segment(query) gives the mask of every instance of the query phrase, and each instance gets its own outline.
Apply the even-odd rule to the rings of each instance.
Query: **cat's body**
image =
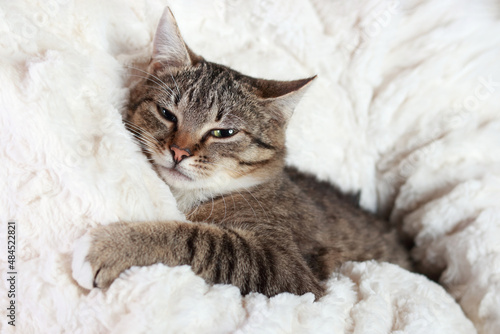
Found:
[[[234,258],[231,271],[250,277],[251,281],[260,282],[253,286],[239,285],[229,279],[222,283],[232,283],[240,287],[243,293],[251,291],[258,291],[271,295],[277,292],[288,291],[299,294],[312,290],[317,296],[321,294],[316,288],[319,282],[328,278],[336,268],[346,261],[363,261],[373,259],[395,263],[407,268],[409,267],[406,250],[398,243],[395,231],[390,229],[388,225],[356,207],[352,198],[344,196],[329,184],[317,181],[314,177],[303,174],[294,169],[285,169],[282,175],[278,175],[271,181],[245,191],[218,196],[201,204],[188,217],[191,222],[208,223],[230,230],[251,230],[259,239],[256,244],[263,252],[254,256],[252,260],[256,263],[262,262],[263,266],[249,266],[245,269],[237,267],[241,258],[252,253],[241,249],[230,251]],[[218,270],[215,266],[205,278],[212,283],[220,283]],[[299,284],[296,288],[285,287],[278,274],[283,275]],[[297,264],[304,261],[308,268],[302,266],[287,264],[279,266],[279,261],[286,264],[287,260],[295,260]],[[237,243],[229,248],[236,248],[243,246]],[[264,282],[268,287],[264,289],[260,287]],[[309,288],[311,282],[314,289]],[[224,256],[220,253],[216,257]]]
[[[158,174],[169,185],[188,221],[121,223],[99,227],[88,234],[73,263],[73,272],[84,271],[90,275],[94,286],[106,288],[124,270],[135,265],[141,266],[162,263],[173,266],[187,264],[208,282],[234,284],[245,294],[254,290],[271,296],[284,291],[300,294],[311,292],[320,297],[324,291],[321,283],[341,264],[348,260],[359,261],[373,259],[392,262],[409,268],[408,254],[389,225],[362,211],[332,187],[284,166],[286,126],[294,108],[312,78],[286,82],[254,79],[223,66],[208,62],[192,53],[184,44],[171,13],[167,9],[162,18],[155,39],[155,49],[147,76],[132,89],[126,125],[136,138]],[[80,285],[91,288],[91,284],[79,280]]]

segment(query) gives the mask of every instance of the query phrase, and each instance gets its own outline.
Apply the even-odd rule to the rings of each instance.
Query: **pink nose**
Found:
[[[175,145],[171,145],[170,149],[173,155],[174,161],[177,163],[181,162],[184,158],[191,156],[191,153],[189,149],[181,149]]]

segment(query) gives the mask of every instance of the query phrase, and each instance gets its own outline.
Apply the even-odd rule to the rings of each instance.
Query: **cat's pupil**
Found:
[[[161,113],[165,119],[171,122],[176,123],[177,121],[177,117],[171,112],[167,109],[165,108],[161,108]]]
[[[230,137],[236,134],[236,130],[232,129],[215,129],[217,130],[213,130],[210,132],[213,137],[220,138],[225,138]]]

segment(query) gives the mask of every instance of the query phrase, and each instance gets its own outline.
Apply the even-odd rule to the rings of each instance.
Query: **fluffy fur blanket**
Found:
[[[24,0],[0,2],[0,233],[2,274],[8,271],[6,249],[7,221],[16,220],[17,248],[16,327],[19,333],[474,333],[500,333],[500,325],[500,49],[499,3],[486,0],[412,0],[402,1],[252,0],[183,1],[145,0]],[[439,283],[389,264],[347,263],[328,280],[329,294],[316,303],[310,293],[300,297],[284,293],[270,299],[255,293],[242,298],[235,287],[223,285],[209,286],[187,267],[170,268],[161,264],[128,270],[106,291],[81,289],[73,279],[70,269],[74,242],[93,226],[121,221],[182,218],[167,186],[160,181],[123,127],[120,114],[127,99],[127,66],[147,61],[157,21],[167,3],[172,9],[188,44],[207,59],[225,64],[250,75],[276,79],[291,79],[320,74],[294,115],[288,132],[289,163],[332,182],[347,191],[361,191],[362,205],[387,217],[415,242],[413,255],[423,271]],[[0,295],[1,333],[14,333],[6,317],[9,285],[3,274]]]

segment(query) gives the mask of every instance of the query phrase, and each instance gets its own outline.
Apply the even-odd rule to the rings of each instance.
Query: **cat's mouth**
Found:
[[[158,167],[160,174],[161,174],[170,180],[171,179],[177,181],[194,181],[194,180],[180,171],[175,167],[170,168],[159,165]]]

